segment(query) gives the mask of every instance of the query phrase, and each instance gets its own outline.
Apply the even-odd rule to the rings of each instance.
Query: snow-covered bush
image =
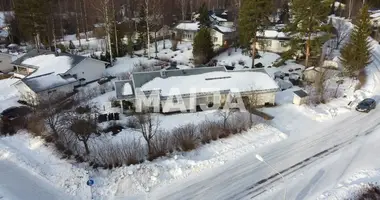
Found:
[[[380,186],[375,184],[369,183],[371,184],[366,185],[355,194],[354,193],[353,197],[349,198],[351,200],[375,200],[380,199]]]
[[[178,150],[185,151],[190,151],[196,149],[200,144],[199,138],[198,135],[198,130],[196,125],[192,124],[189,124],[176,128],[172,131],[172,135],[175,143],[178,149]]]

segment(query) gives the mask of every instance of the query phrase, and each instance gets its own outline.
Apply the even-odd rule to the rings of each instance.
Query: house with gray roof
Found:
[[[43,97],[57,94],[64,96],[74,92],[75,87],[87,84],[98,80],[104,76],[107,63],[102,61],[82,56],[63,53],[56,53],[44,50],[32,50],[11,63],[15,69],[15,75],[22,79],[13,85],[21,92],[21,100],[34,104],[38,102],[34,100]]]
[[[180,69],[133,73],[130,80],[115,81],[116,99],[120,101],[122,106],[124,100],[138,108],[150,108],[158,106],[161,112],[166,113],[181,111],[185,108],[185,110],[196,110],[200,108],[207,107],[218,108],[223,105],[230,99],[235,97],[235,95],[240,95],[245,102],[251,102],[250,97],[255,96],[256,101],[255,106],[275,105],[275,95],[279,88],[275,81],[268,75],[264,69],[256,69],[240,71],[227,71],[225,67],[201,67],[203,68]]]

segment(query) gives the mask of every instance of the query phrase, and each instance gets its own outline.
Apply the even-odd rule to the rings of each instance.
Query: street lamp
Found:
[[[265,161],[263,157],[258,154],[255,155],[255,156],[258,161],[259,159],[259,161],[264,163],[268,166],[275,172],[280,175],[283,180],[285,186],[285,180],[284,176],[271,165],[267,162]],[[285,187],[284,200],[286,200],[287,190],[286,185]]]

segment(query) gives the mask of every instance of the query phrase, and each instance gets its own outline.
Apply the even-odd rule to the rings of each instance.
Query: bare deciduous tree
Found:
[[[138,113],[134,116],[136,121],[137,127],[137,129],[142,135],[147,144],[148,150],[148,154],[151,155],[152,153],[152,140],[159,130],[160,124],[160,122],[158,116],[154,116],[154,114],[147,111],[143,111],[145,112]]]
[[[335,45],[335,49],[338,49],[342,42],[348,37],[349,33],[349,28],[347,26],[345,21],[343,20],[336,20],[334,27],[335,27],[336,32]]]
[[[113,64],[113,58],[111,40],[111,35],[112,19],[113,19],[112,14],[112,12],[113,14],[111,5],[110,0],[93,0],[92,3],[93,8],[99,13],[102,20],[103,21],[106,34],[108,50],[110,54],[110,62],[112,66]]]
[[[93,112],[92,112],[81,115],[75,114],[73,114],[70,118],[70,124],[69,129],[74,133],[78,140],[82,142],[85,148],[87,154],[90,154],[90,149],[88,145],[88,142],[92,134],[97,133],[98,131],[97,121]],[[94,108],[92,108],[92,111],[94,111]]]
[[[226,109],[221,109],[216,112],[216,114],[217,116],[222,118],[223,122],[223,127],[226,128],[227,128],[229,118],[235,113],[237,112],[237,109],[232,109],[228,108]]]

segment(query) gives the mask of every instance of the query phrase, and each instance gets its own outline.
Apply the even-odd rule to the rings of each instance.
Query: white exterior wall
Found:
[[[87,58],[80,63],[78,65],[71,69],[67,72],[65,74],[75,75],[77,76],[77,80],[79,80],[83,78],[86,80],[80,83],[84,84],[93,81],[97,80],[103,77],[105,72],[105,63],[94,59]]]
[[[211,30],[211,34],[213,42],[215,46],[223,46],[224,40],[223,38],[224,34],[214,30]]]
[[[19,81],[14,85],[16,88],[21,94],[20,96],[20,100],[25,101],[32,104],[36,104],[35,100],[37,99],[37,94],[30,89],[26,84],[21,81]]]
[[[167,102],[163,100],[161,102],[163,108],[162,112],[164,113],[180,111],[181,107],[178,105],[184,104],[187,111],[188,110],[195,110],[197,106],[202,105],[208,105],[208,103],[213,102],[217,105],[217,102],[214,102],[213,95],[209,96],[191,99],[189,98],[183,98],[183,101],[180,101],[176,104],[164,104]],[[267,104],[275,105],[275,100],[276,92],[269,92],[267,93],[261,93],[257,94],[257,106],[264,106]],[[222,103],[226,101],[226,95],[222,95],[219,103]],[[170,105],[174,105],[171,108]],[[250,97],[252,96],[247,96]]]
[[[71,84],[64,85],[56,88],[51,89],[41,92],[38,93],[38,96],[43,98],[44,97],[55,95],[66,95],[73,92],[74,91],[74,87],[75,83],[71,83]]]
[[[256,48],[261,51],[267,51],[277,53],[281,53],[286,51],[290,49],[290,47],[286,47],[284,44],[289,42],[285,40],[283,40],[285,41],[273,39],[263,39],[265,40],[261,40],[265,43],[265,46],[264,47],[258,43],[256,44]]]
[[[180,34],[182,34],[182,41],[190,42],[194,40],[196,33],[195,31],[188,31],[184,30],[180,31],[179,30],[175,30],[174,32],[177,37]]]
[[[267,93],[259,93],[257,99],[258,102],[257,103],[258,106],[264,106],[266,104],[270,104],[274,105],[275,104],[275,100],[276,92],[269,92]]]
[[[5,73],[9,72],[13,70],[13,65],[11,64],[12,60],[12,56],[11,55],[3,54],[0,53],[0,70],[1,72],[5,72]]]
[[[193,100],[190,98],[182,98],[182,100],[180,100],[176,103],[170,102],[170,100],[167,101],[169,101],[168,104],[166,100],[162,100],[161,103],[162,107],[162,111],[163,113],[176,112],[181,111],[182,107],[185,107],[186,110],[195,110],[196,108],[196,103],[194,99]]]

